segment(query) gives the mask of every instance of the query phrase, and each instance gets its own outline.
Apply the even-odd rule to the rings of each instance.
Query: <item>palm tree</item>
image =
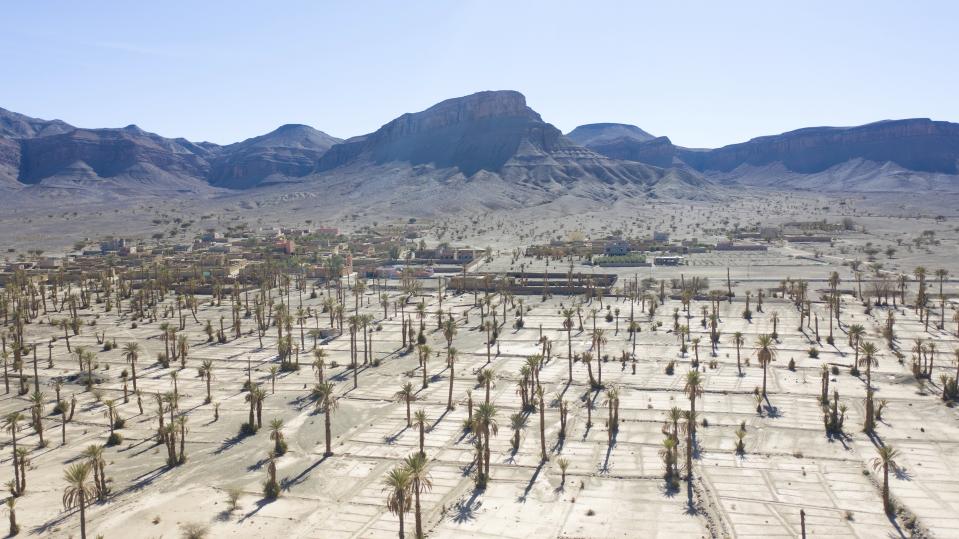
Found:
[[[483,403],[478,406],[473,414],[474,420],[474,431],[478,433],[477,441],[481,454],[478,459],[478,473],[477,477],[479,485],[485,485],[490,478],[489,471],[490,449],[490,436],[498,434],[498,424],[496,420],[497,409],[493,404]]]
[[[494,384],[495,374],[492,369],[483,369],[480,373],[479,377],[479,381],[485,388],[485,403],[489,405],[490,399],[490,392],[491,388]]]
[[[889,492],[889,468],[897,469],[896,459],[900,456],[898,450],[889,445],[884,445],[877,448],[878,456],[872,460],[873,467],[877,472],[881,469],[883,473],[883,482],[882,493],[884,510],[891,515],[894,509],[891,502]]]
[[[449,385],[447,409],[452,411],[453,407],[452,400],[455,375],[455,365],[458,355],[457,349],[453,347],[449,347],[447,351],[447,356],[448,365],[450,370]]]
[[[404,514],[410,510],[409,498],[412,494],[412,477],[410,471],[406,468],[402,466],[390,470],[385,477],[383,490],[387,492],[387,508],[393,514],[399,515],[399,539],[405,539],[405,527]]]
[[[426,344],[419,344],[417,348],[422,369],[422,388],[424,389],[428,387],[428,378],[427,363],[432,350],[430,346]]]
[[[317,371],[318,383],[324,382],[324,374],[325,360],[327,356],[326,350],[324,349],[315,348],[313,352],[314,360],[312,364],[312,368]]]
[[[768,399],[767,394],[767,365],[774,360],[776,356],[776,350],[772,336],[767,334],[762,334],[757,337],[756,343],[758,360],[763,369],[763,380],[762,393],[763,397]]]
[[[186,362],[189,349],[189,343],[186,335],[180,334],[177,339],[177,348],[181,362],[181,368],[186,368]]]
[[[607,390],[607,397],[605,403],[608,407],[608,412],[609,416],[608,423],[608,439],[610,443],[612,443],[613,437],[618,430],[618,425],[619,419],[618,415],[619,411],[619,391],[617,387],[613,386]]]
[[[6,507],[9,517],[9,536],[15,536],[19,534],[20,528],[16,521],[16,514],[15,509],[17,498],[12,496],[5,501]]]
[[[741,359],[740,358],[741,350],[741,346],[745,344],[743,333],[738,331],[734,333],[733,340],[736,347],[737,359],[737,367],[739,375],[742,375]]]
[[[540,432],[541,446],[541,458],[542,462],[546,462],[548,458],[545,439],[545,407],[544,391],[542,386],[538,385],[536,389],[537,395],[539,399]],[[488,461],[487,466],[488,468]]]
[[[572,384],[573,356],[571,346],[571,332],[573,328],[573,317],[575,314],[575,310],[567,308],[562,310],[563,326],[568,335],[568,383]]]
[[[686,433],[686,449],[687,471],[687,480],[691,481],[693,477],[692,459],[696,421],[696,412],[691,408],[690,410],[682,411],[682,416],[685,421],[684,425],[684,429]]]
[[[213,373],[213,359],[204,359],[199,368],[200,377],[206,381],[206,394],[205,403],[209,403],[212,402],[211,389],[211,383],[214,376]]]
[[[587,367],[588,378],[590,387],[594,387],[597,385],[592,372],[592,366],[591,368],[593,358],[591,352],[586,351],[581,354],[580,359]]]
[[[75,508],[79,508],[80,516],[80,534],[81,539],[86,539],[85,507],[88,499],[94,495],[93,488],[88,484],[91,467],[88,461],[71,465],[65,471],[64,478],[67,483],[67,487],[64,490],[62,501],[65,510],[69,510]]]
[[[522,429],[527,425],[528,420],[527,416],[521,413],[515,413],[510,416],[510,427],[513,431],[513,436],[511,442],[512,447],[514,451],[518,451]]]
[[[873,365],[878,365],[878,361],[874,358],[878,352],[877,347],[871,342],[863,340],[860,343],[859,349],[861,353],[859,361],[859,365],[864,365],[866,370],[866,402],[864,429],[867,432],[873,432],[875,425],[873,398],[873,390],[871,384],[871,369]]]
[[[691,413],[695,414],[696,406],[696,398],[704,394],[703,381],[701,376],[698,370],[691,370],[687,372],[684,390],[690,402],[690,409]],[[695,433],[695,423],[692,424],[693,436]]]
[[[601,329],[594,329],[593,334],[593,339],[595,344],[597,365],[597,382],[601,387],[602,383],[602,355],[601,351],[603,345],[607,344],[608,341],[605,335],[605,330]]]
[[[335,385],[331,382],[324,382],[315,385],[312,393],[313,397],[316,401],[316,405],[325,415],[325,429],[326,449],[324,456],[328,457],[333,455],[331,447],[331,419],[332,413],[338,408],[338,401],[334,393]]]
[[[107,493],[107,481],[105,473],[105,468],[106,462],[104,458],[104,452],[105,446],[96,444],[88,446],[81,455],[86,458],[93,471],[94,479],[94,491],[97,498],[101,501],[105,500]]]
[[[424,447],[425,439],[425,428],[428,421],[426,413],[424,409],[420,409],[415,412],[414,417],[414,424],[419,428],[419,440],[420,454],[425,455]]]
[[[17,434],[19,430],[19,422],[24,419],[23,414],[17,410],[6,415],[4,419],[4,427],[6,431],[11,433],[13,453],[13,465],[15,473],[14,484],[16,488],[15,496],[23,493],[23,484],[25,481],[21,478],[20,465],[17,449]]]
[[[270,440],[273,440],[275,445],[274,449],[274,453],[279,456],[284,454],[286,451],[286,445],[284,440],[284,436],[282,431],[284,424],[283,420],[279,418],[273,418],[269,424],[270,432]]]
[[[944,329],[944,303],[943,286],[944,280],[948,274],[948,270],[942,269],[937,269],[934,273],[938,280],[939,284],[939,292],[941,312],[940,329]]]
[[[135,342],[129,342],[124,345],[123,352],[124,359],[131,365],[131,373],[134,393],[137,389],[137,384],[136,363],[138,359],[140,351],[140,345]]]
[[[413,386],[411,382],[406,382],[399,391],[394,394],[395,401],[404,401],[406,405],[407,428],[412,426],[411,413],[411,402],[416,401],[417,399]]]
[[[406,458],[404,462],[404,467],[410,475],[412,491],[414,496],[414,513],[417,539],[422,539],[424,536],[422,528],[422,523],[420,497],[423,491],[430,491],[432,487],[431,476],[429,472],[428,462],[424,454],[420,453],[414,453]]]
[[[276,365],[271,365],[269,369],[269,373],[271,382],[271,394],[275,394],[275,383],[277,375],[279,371],[279,367]]]
[[[44,434],[42,419],[43,419],[45,404],[45,394],[40,391],[34,391],[31,396],[30,400],[32,404],[31,408],[32,422],[34,429],[38,436],[39,447],[46,447],[47,444],[44,439],[43,432]]]
[[[848,343],[850,347],[854,348],[855,352],[855,362],[858,363],[859,355],[859,344],[861,339],[865,334],[865,328],[861,325],[857,324],[853,324],[848,327]]]

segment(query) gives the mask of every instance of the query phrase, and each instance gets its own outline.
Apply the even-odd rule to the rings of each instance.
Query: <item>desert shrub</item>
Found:
[[[122,435],[116,432],[112,432],[108,438],[106,445],[109,446],[115,446],[121,444],[123,440]]]

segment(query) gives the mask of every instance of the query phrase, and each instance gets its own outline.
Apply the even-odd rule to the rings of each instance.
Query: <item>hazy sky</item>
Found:
[[[585,122],[628,122],[687,147],[712,147],[811,125],[852,125],[888,118],[925,117],[959,122],[959,2],[803,1],[713,2],[626,2],[494,1],[230,2],[22,1],[5,3],[0,41],[4,66],[0,80],[0,107],[43,118],[58,118],[83,127],[118,127],[133,123],[161,135],[227,143],[262,134],[284,123],[305,123],[339,137],[368,133],[402,113],[421,110],[443,99],[489,89],[514,89],[525,93],[529,105],[565,132]]]

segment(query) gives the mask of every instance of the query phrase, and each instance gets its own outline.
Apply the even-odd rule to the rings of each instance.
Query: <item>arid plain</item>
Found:
[[[6,284],[9,388],[0,401],[7,426],[0,468],[13,480],[13,434],[24,461],[25,483],[14,508],[26,536],[79,537],[80,515],[64,508],[65,468],[90,460],[89,446],[98,444],[106,480],[102,499],[85,507],[87,534],[108,537],[177,537],[192,527],[207,528],[210,537],[396,537],[400,519],[390,508],[387,475],[423,449],[419,511],[403,512],[406,530],[413,537],[417,512],[428,537],[775,537],[850,537],[956,536],[959,484],[953,477],[959,435],[953,403],[957,370],[957,227],[953,201],[882,195],[836,197],[768,192],[724,202],[622,204],[475,212],[429,220],[402,250],[448,245],[489,250],[467,275],[576,274],[614,273],[618,278],[607,292],[567,294],[558,288],[532,294],[457,289],[455,277],[384,278],[299,279],[293,264],[273,281],[219,299],[170,286],[143,307],[93,274],[84,289],[91,300],[71,318],[68,294],[81,294],[80,285],[59,289],[23,324],[21,368],[13,364],[14,305],[30,305],[31,288]],[[347,235],[368,226],[408,222],[402,215],[339,215],[306,207],[149,204],[80,216],[11,212],[0,218],[8,260],[67,251],[110,233],[150,243],[178,216],[192,218],[177,240],[244,222],[251,228],[336,224]],[[528,256],[528,246],[612,237],[640,238],[665,230],[673,240],[715,244],[740,229],[777,227],[798,222],[834,225],[826,242],[750,241],[768,250],[691,252],[680,266],[596,267],[583,256]],[[159,360],[183,340],[187,356]],[[241,434],[252,413],[260,429]],[[401,393],[409,382],[411,422]],[[267,305],[263,332],[255,304]],[[54,412],[57,390],[68,412]],[[884,510],[883,485],[888,483],[890,511]],[[158,434],[160,415],[174,428]],[[230,325],[237,311],[241,320],[238,337]],[[77,332],[56,322],[76,318]],[[120,436],[107,446],[113,421]],[[211,339],[206,323],[225,332]],[[321,349],[322,371],[313,366]],[[332,436],[327,455],[326,421]],[[139,345],[132,362],[129,343]]]

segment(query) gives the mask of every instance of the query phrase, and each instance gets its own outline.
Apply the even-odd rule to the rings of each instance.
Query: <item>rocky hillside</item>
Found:
[[[208,179],[211,184],[234,189],[243,189],[275,181],[282,181],[288,178],[298,178],[311,173],[319,160],[328,150],[342,140],[305,125],[295,124],[287,124],[268,134],[223,147],[212,161],[212,167]]]
[[[487,91],[444,101],[421,112],[404,114],[372,133],[350,139],[332,148],[320,160],[317,170],[324,176],[357,169],[386,168],[410,165],[409,174],[422,174],[423,167],[448,180],[485,178],[491,175],[506,181],[506,185],[529,184],[551,189],[581,181],[595,181],[607,184],[634,184],[654,191],[657,183],[670,174],[653,166],[610,159],[576,143],[527,106],[524,95],[513,91]],[[691,174],[680,173],[670,176],[691,196],[702,194],[703,180]]]
[[[521,150],[549,153],[566,146],[574,146],[558,129],[544,122],[536,112],[526,106],[525,97],[518,92],[502,91],[498,92],[483,92],[460,98],[449,99],[421,112],[404,114],[370,134],[350,139],[335,147],[319,161],[318,171],[330,170],[359,161],[368,161],[379,164],[390,162],[406,162],[416,165],[429,163],[438,168],[455,168],[469,177],[481,170],[497,172]]]
[[[300,177],[312,173],[320,157],[340,140],[305,125],[285,125],[268,134],[227,146],[203,142],[195,143],[182,138],[172,139],[147,132],[133,125],[118,129],[92,129],[76,128],[58,120],[50,121],[37,119],[0,109],[0,188],[19,189],[30,186],[63,188],[67,186],[90,189],[118,189],[135,193],[139,190],[154,194],[162,194],[170,191],[209,192],[214,188],[245,189],[266,182]]]
[[[144,131],[132,125],[121,129],[77,129],[59,134],[21,139],[21,159],[19,179],[24,184],[36,184],[47,178],[59,176],[72,167],[85,164],[99,178],[110,178],[124,175],[137,168],[156,168],[184,178],[201,178],[208,174],[210,150],[185,141],[168,139]]]

